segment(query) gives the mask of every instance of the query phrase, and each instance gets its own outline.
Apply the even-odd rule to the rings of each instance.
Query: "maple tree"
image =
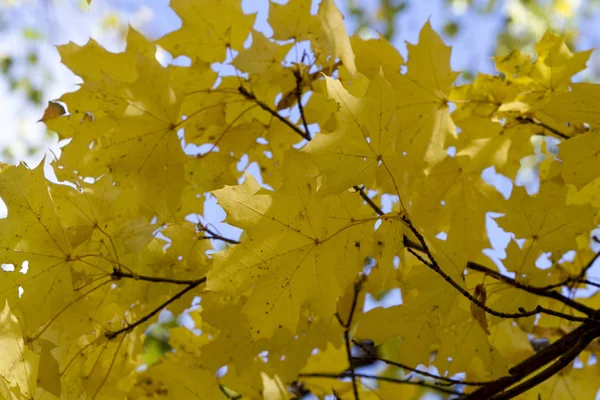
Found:
[[[68,44],[58,48],[64,63],[84,80],[79,89],[49,106],[42,119],[65,143],[61,156],[52,162],[59,183],[47,181],[42,167],[1,166],[0,194],[9,212],[0,222],[2,269],[0,289],[5,302],[0,318],[2,354],[0,392],[5,399],[160,399],[288,399],[311,394],[346,399],[418,398],[425,392],[466,399],[532,399],[593,398],[598,390],[599,367],[593,357],[600,335],[599,296],[577,297],[579,288],[600,286],[586,274],[599,254],[591,250],[597,239],[591,234],[597,224],[600,151],[597,85],[571,82],[571,77],[584,68],[590,52],[571,53],[560,36],[548,32],[538,44],[536,60],[517,51],[496,60],[499,75],[479,75],[472,84],[455,86],[449,49],[427,23],[417,44],[409,45],[407,61],[387,41],[349,37],[333,0],[323,0],[316,14],[311,14],[309,0],[292,0],[287,5],[270,4],[271,38],[253,29],[255,15],[243,14],[239,1],[205,0],[198,2],[174,0],[170,4],[183,21],[181,28],[153,42],[131,29],[124,53],[109,53],[93,41],[83,46]],[[511,180],[536,151],[541,152],[539,193],[533,196],[517,186],[507,198],[481,176],[490,166]],[[498,226],[513,234],[498,265],[482,251],[491,246],[485,219],[490,212],[502,213]],[[206,196],[214,196],[227,215],[226,222],[243,230],[240,239],[225,236],[203,218]],[[402,304],[363,311],[367,294],[377,297],[398,288],[402,295]],[[155,58],[157,44],[176,57],[188,56],[189,66],[161,65]],[[242,161],[258,163],[263,184],[236,166]],[[552,265],[542,270],[538,261],[548,254]],[[182,318],[157,318],[164,309]],[[214,65],[229,64],[234,74]]]

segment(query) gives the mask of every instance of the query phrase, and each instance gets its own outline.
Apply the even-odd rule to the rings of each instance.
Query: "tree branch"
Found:
[[[119,330],[115,331],[106,331],[105,336],[110,340],[114,338],[123,333],[128,333],[136,327],[144,323],[158,313],[164,308],[176,300],[180,298],[185,294],[206,281],[207,277],[203,277],[190,283],[182,290],[177,293],[169,299],[141,318],[135,322]],[[162,280],[150,280],[153,282],[166,282],[168,281]],[[171,281],[170,283],[176,283]]]
[[[506,400],[514,398],[520,394],[542,383],[556,374],[571,363],[587,346],[591,341],[600,335],[598,328],[594,330],[590,331],[579,337],[578,341],[571,347],[555,362],[549,367],[540,373],[520,384],[508,390],[493,397],[491,400]]]
[[[200,230],[205,232],[209,234],[211,236],[204,236],[203,239],[211,239],[218,240],[231,244],[239,244],[240,242],[236,240],[228,238],[225,237],[217,233],[212,230],[207,226],[203,226],[199,224],[197,224],[201,226]]]
[[[379,215],[384,215],[384,213],[378,205],[369,197],[365,191],[365,187],[363,186],[354,185],[353,187],[360,195],[363,200]]]
[[[311,138],[308,132],[304,132],[301,130],[287,119],[282,116],[276,111],[263,102],[257,99],[254,94],[250,92],[242,86],[237,89],[243,96],[252,101],[265,111],[269,113],[292,129],[304,139],[310,142]]]
[[[593,316],[595,312],[594,309],[576,301],[556,291],[549,291],[547,287],[535,287],[521,283],[509,277],[503,275],[482,265],[468,261],[467,268],[473,270],[481,272],[495,279],[514,287],[539,296],[554,299],[572,308],[585,314],[589,317]]]
[[[359,294],[362,288],[362,286],[366,278],[363,274],[354,282],[354,290],[351,307],[348,318],[345,322],[341,319],[341,316],[336,312],[336,317],[341,326],[344,328],[344,337],[345,345],[349,366],[350,376],[352,380],[353,391],[355,400],[359,400],[359,395],[354,365],[352,360],[350,330],[358,300]]]
[[[451,394],[461,396],[465,395],[458,391],[437,386],[421,381],[412,381],[408,379],[397,378],[359,373],[354,373],[355,377],[371,379],[399,384],[415,385],[433,389],[443,393]],[[351,377],[350,374],[345,372],[341,373],[321,373],[317,372],[313,373],[302,373],[298,375],[301,378],[324,378],[341,379]]]
[[[560,371],[567,365],[579,354],[583,351],[588,344],[596,338],[600,336],[600,326],[591,326],[585,323],[543,350],[533,355],[515,366],[509,370],[509,375],[478,389],[470,394],[466,399],[469,400],[485,400],[492,399],[496,400],[512,398],[526,390],[531,388],[544,381]],[[541,373],[528,380],[508,391],[504,392],[504,390],[550,362],[558,357],[560,359]],[[499,397],[493,396],[502,393]]]
[[[585,279],[585,274],[586,276],[588,270],[592,267],[595,262],[600,256],[600,250],[590,260],[577,276],[571,276],[567,278],[561,282],[555,284],[549,285],[543,287],[539,287],[539,289],[548,290],[568,285],[574,283],[583,283],[591,285],[596,287],[600,287],[600,284],[589,281]],[[599,238],[594,237],[595,242],[600,242]]]
[[[166,278],[158,277],[154,277],[129,273],[114,269],[110,275],[113,280],[119,280],[123,278],[128,279],[138,280],[151,282],[158,283],[167,283],[183,285],[197,285],[204,282],[206,280],[206,276],[201,278],[193,280],[186,280]]]
[[[555,135],[563,139],[568,139],[571,137],[544,123],[538,119],[530,116],[520,116],[516,118],[516,120],[521,123],[528,123],[543,127],[545,129],[549,131]]]
[[[542,313],[563,318],[570,321],[586,322],[591,320],[588,318],[576,317],[566,314],[554,311],[538,305],[534,310],[528,311],[519,307],[519,313],[509,313],[499,312],[489,307],[475,297],[455,281],[446,273],[445,273],[437,263],[424,238],[418,231],[407,216],[403,214],[402,219],[410,230],[417,238],[430,261],[426,260],[412,249],[406,248],[412,255],[439,275],[460,293],[470,301],[488,313],[495,316],[503,318],[523,318]]]
[[[355,340],[352,340],[353,343],[367,353],[372,359],[380,361],[390,365],[410,371],[420,375],[428,377],[434,379],[446,382],[450,384],[473,386],[483,386],[489,383],[495,381],[467,381],[458,379],[454,379],[441,376],[430,373],[426,371],[419,370],[401,363],[397,362],[384,358],[379,357],[369,349],[364,346],[359,342]]]
[[[302,120],[305,131],[306,136],[310,141],[310,134],[307,121],[304,113],[304,109],[302,103],[302,90],[301,86],[302,82],[302,75],[298,66],[293,72],[296,82],[295,94],[297,99],[299,112]]]

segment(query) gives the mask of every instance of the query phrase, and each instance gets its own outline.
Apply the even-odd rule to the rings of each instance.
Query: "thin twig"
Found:
[[[341,326],[344,328],[344,337],[345,345],[349,366],[350,376],[352,380],[353,391],[355,400],[359,400],[359,395],[354,365],[352,359],[351,347],[350,330],[358,300],[359,295],[366,277],[362,274],[356,281],[354,285],[354,290],[351,307],[347,320],[344,322],[338,312],[335,313],[336,317]]]
[[[466,267],[469,269],[481,272],[495,279],[514,287],[539,296],[554,299],[572,308],[585,314],[589,317],[593,316],[595,312],[594,309],[572,299],[556,291],[547,290],[547,287],[534,287],[517,281],[498,272],[476,263],[468,262]]]
[[[360,195],[363,200],[379,215],[384,215],[384,213],[381,209],[365,192],[365,187],[363,186],[354,185],[353,187]]]
[[[176,300],[180,298],[185,294],[206,281],[207,277],[204,277],[190,283],[189,283],[187,287],[177,293],[168,300],[163,303],[135,322],[119,330],[115,331],[106,331],[105,336],[110,340],[114,338],[123,333],[128,333],[136,327],[142,324],[147,321],[167,306]],[[159,281],[153,281],[156,282],[161,282]]]
[[[530,123],[535,125],[540,126],[557,136],[564,139],[568,139],[571,137],[544,123],[538,119],[530,116],[520,116],[516,118],[516,120],[521,123]]]
[[[227,243],[232,244],[239,244],[240,242],[236,240],[228,238],[225,237],[213,231],[208,227],[204,225],[201,229],[201,230],[206,232],[211,236],[204,236],[203,239],[209,239],[220,240]]]
[[[439,380],[452,384],[457,384],[471,386],[483,386],[493,381],[467,381],[458,379],[454,379],[441,376],[430,373],[426,371],[419,370],[401,363],[384,358],[379,357],[369,349],[365,347],[359,342],[355,340],[352,340],[353,343],[367,353],[371,357],[375,360],[383,362],[387,364],[413,372],[420,375]]]
[[[296,80],[296,85],[295,92],[298,104],[298,108],[305,131],[306,137],[310,138],[310,134],[307,121],[304,113],[304,109],[302,103],[302,90],[301,86],[302,82],[302,75],[298,66],[293,72]],[[306,139],[309,140],[311,139]]]
[[[283,117],[276,111],[263,102],[257,99],[254,94],[250,92],[241,85],[238,89],[239,92],[248,99],[251,100],[260,107],[260,108],[269,113],[274,117],[278,119],[292,129],[304,139],[309,141],[312,139],[308,133],[304,132],[295,125],[285,118]]]
[[[430,388],[444,393],[462,396],[464,396],[461,392],[454,390],[441,387],[421,381],[413,381],[408,379],[396,378],[391,377],[360,373],[355,373],[354,376],[360,378],[372,379],[376,380],[389,382],[399,384],[415,385]],[[308,372],[297,375],[301,378],[329,378],[336,379],[351,378],[350,374],[346,372],[340,373],[322,373],[318,372],[312,373]]]
[[[559,316],[567,320],[581,322],[591,321],[589,318],[574,317],[569,315],[551,310],[538,305],[534,310],[528,311],[519,307],[519,313],[508,313],[500,312],[490,308],[470,293],[454,280],[445,272],[441,268],[437,263],[424,238],[414,226],[407,216],[403,216],[402,218],[406,225],[417,238],[430,261],[425,260],[422,256],[418,254],[411,248],[407,248],[408,252],[439,275],[460,293],[470,301],[488,313],[495,316],[503,318],[523,318],[533,316],[542,313],[555,316]]]
[[[600,287],[600,284],[595,283],[585,279],[585,274],[586,276],[588,270],[592,267],[595,262],[600,256],[600,250],[590,260],[586,265],[579,273],[577,276],[573,276],[569,277],[562,281],[555,284],[539,287],[539,289],[544,290],[548,290],[560,287],[574,283],[583,283],[591,285],[591,286]]]
[[[146,276],[144,275],[140,275],[123,272],[115,269],[110,275],[113,280],[118,280],[123,278],[137,280],[159,283],[167,283],[183,285],[199,285],[197,284],[202,283],[206,280],[206,276],[195,280],[186,280],[167,278]]]

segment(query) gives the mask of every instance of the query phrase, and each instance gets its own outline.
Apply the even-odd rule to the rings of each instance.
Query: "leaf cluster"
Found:
[[[43,120],[63,141],[62,155],[51,162],[58,182],[46,180],[42,167],[1,166],[0,193],[9,215],[0,221],[1,293],[6,302],[1,321],[0,391],[6,399],[227,399],[291,399],[309,395],[354,399],[416,398],[429,391],[451,398],[480,399],[593,397],[597,391],[598,365],[592,362],[600,331],[599,297],[579,298],[579,289],[599,286],[588,273],[598,255],[592,251],[598,215],[600,152],[597,85],[571,82],[571,76],[585,68],[590,52],[571,53],[561,37],[548,32],[538,44],[536,60],[517,51],[496,60],[498,75],[479,74],[473,83],[459,86],[450,65],[451,50],[426,23],[416,44],[409,44],[407,61],[386,40],[349,37],[333,0],[324,0],[313,15],[310,0],[293,0],[284,5],[270,4],[268,22],[273,31],[269,37],[253,28],[256,16],[244,13],[238,0],[171,1],[171,6],[182,20],[182,27],[153,42],[131,29],[124,53],[110,53],[93,41],[81,47],[71,43],[58,48],[64,63],[84,80],[76,92],[65,94],[46,110]],[[533,196],[515,185],[509,197],[482,176],[492,170],[513,182],[523,170],[539,178],[541,190]],[[244,231],[240,238],[226,236],[205,219],[205,196],[214,196],[227,215],[225,222]],[[489,228],[492,214],[509,239],[491,255]],[[154,56],[158,45],[189,66],[161,65]],[[368,308],[366,299],[380,299],[391,293],[402,294],[395,306]],[[260,174],[245,171],[256,163]]]

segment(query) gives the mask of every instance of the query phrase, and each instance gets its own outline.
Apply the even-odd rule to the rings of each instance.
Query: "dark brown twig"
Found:
[[[353,391],[355,400],[359,400],[358,388],[357,383],[354,365],[352,358],[351,347],[350,331],[360,292],[365,279],[365,275],[361,275],[356,281],[354,285],[354,290],[351,307],[348,317],[344,323],[340,315],[336,312],[335,316],[340,324],[344,329],[344,337],[345,345],[349,367],[350,376],[352,380]]]
[[[159,306],[154,309],[138,320],[131,324],[123,328],[116,331],[106,331],[105,336],[110,340],[114,338],[123,333],[127,333],[131,331],[136,327],[144,323],[158,313],[163,309],[176,300],[180,298],[185,294],[206,281],[206,276],[195,281],[191,281],[185,288],[177,293]],[[164,281],[151,281],[154,282],[167,282],[163,280]]]
[[[238,400],[242,398],[242,396],[238,394],[239,395],[234,395],[230,394],[226,388],[223,384],[219,384],[219,388],[222,393],[224,394],[227,399],[234,400]]]
[[[269,113],[292,129],[304,139],[310,142],[311,138],[308,132],[304,132],[300,129],[294,124],[274,110],[266,104],[255,97],[255,95],[242,86],[237,89],[243,96],[252,101],[265,111]]]
[[[406,248],[408,252],[439,275],[460,293],[470,301],[488,313],[495,316],[503,318],[523,318],[533,316],[540,313],[544,313],[549,315],[558,316],[571,321],[586,322],[591,320],[588,318],[576,317],[566,314],[554,311],[538,305],[534,310],[526,310],[520,307],[518,313],[508,313],[500,312],[490,308],[470,293],[464,288],[456,282],[445,272],[441,268],[437,263],[424,238],[414,226],[407,216],[403,216],[403,220],[407,226],[417,238],[430,261],[425,260],[423,257],[410,248]]]
[[[124,272],[115,269],[110,275],[113,280],[125,279],[129,279],[159,283],[168,283],[182,285],[190,285],[202,283],[207,278],[203,277],[195,280],[184,280],[167,278],[146,276],[144,275],[140,275]]]
[[[545,129],[549,131],[555,135],[563,139],[569,139],[570,137],[554,128],[544,123],[538,119],[533,117],[524,115],[525,116],[520,116],[516,118],[517,121],[521,123],[528,123],[543,127]]]
[[[521,283],[509,277],[503,275],[498,272],[476,263],[468,262],[466,267],[469,269],[481,272],[495,279],[514,287],[539,296],[554,299],[572,308],[585,314],[589,317],[593,316],[595,312],[594,309],[576,301],[556,291],[550,290],[544,287],[535,287]]]
[[[310,134],[302,103],[302,86],[301,88],[302,80],[302,75],[298,66],[293,72],[296,82],[295,94],[297,99],[299,112],[301,117],[302,122],[305,130],[306,137],[310,140]]]
[[[556,374],[571,363],[587,346],[591,341],[600,335],[599,327],[595,329],[587,332],[582,336],[580,336],[573,346],[568,348],[566,352],[560,356],[560,358],[547,368],[538,374],[516,386],[492,397],[491,400],[506,400],[514,398],[520,394],[542,383]]]
[[[405,364],[390,360],[385,358],[379,357],[375,354],[369,349],[365,347],[359,342],[355,340],[352,340],[353,343],[367,353],[372,359],[380,361],[390,365],[410,371],[423,376],[442,381],[452,384],[460,385],[475,386],[483,386],[493,381],[465,381],[465,380],[449,378],[437,375],[408,366]]]
[[[441,387],[421,381],[414,381],[407,379],[389,377],[360,373],[354,373],[355,377],[371,379],[399,384],[415,385],[433,389],[443,393],[451,394],[460,396],[464,396],[461,392],[454,390]],[[299,378],[325,378],[342,379],[351,377],[350,374],[345,372],[341,373],[317,373],[319,372],[312,373],[303,373],[299,374]]]
[[[211,236],[205,236],[201,239],[209,239],[218,240],[231,244],[239,244],[240,242],[236,240],[228,238],[225,237],[217,233],[212,230],[207,226],[203,226],[199,229],[209,234]]]
[[[384,215],[384,213],[378,205],[369,197],[365,191],[365,187],[363,186],[354,185],[353,187],[359,194],[364,201],[379,215]]]
[[[514,396],[508,397],[494,397],[501,393],[506,394],[517,388],[529,389],[542,382],[557,373],[575,358],[593,340],[600,335],[600,327],[596,326],[591,328],[589,324],[584,323],[570,333],[544,349],[518,364],[509,370],[509,375],[478,389],[470,394],[467,398],[468,400],[507,399],[512,398],[523,391],[513,392]],[[504,390],[523,379],[530,374],[557,358],[560,358],[554,364],[539,374],[506,392]]]

